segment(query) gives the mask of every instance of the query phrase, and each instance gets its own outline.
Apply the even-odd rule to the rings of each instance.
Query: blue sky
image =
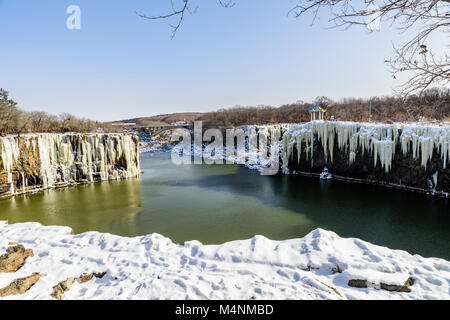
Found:
[[[236,0],[236,6],[230,9],[223,9],[214,0],[195,0],[198,7],[196,14],[188,16],[174,40],[170,40],[171,30],[167,21],[150,21],[139,18],[134,12],[138,11],[149,15],[165,13],[169,0],[0,0],[0,84],[25,110],[42,110],[55,114],[66,112],[98,120],[112,120],[174,112],[205,111],[238,105],[279,105],[300,100],[310,101],[321,94],[336,99],[390,94],[399,80],[393,80],[383,61],[392,54],[392,42],[397,42],[406,36],[382,26],[381,32],[368,33],[360,27],[346,31],[324,29],[325,20],[310,27],[311,18],[297,20],[285,15],[295,2],[291,0]],[[81,30],[66,29],[67,7],[74,4],[81,8]]]

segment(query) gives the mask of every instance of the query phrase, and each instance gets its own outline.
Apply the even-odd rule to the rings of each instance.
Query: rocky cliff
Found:
[[[0,198],[49,188],[85,183],[134,177],[139,176],[139,154],[138,150],[139,140],[136,136],[124,134],[31,134],[27,135],[0,137]]]
[[[448,197],[450,190],[450,171],[448,167],[448,161],[450,157],[450,126],[446,124],[435,125],[395,123],[391,125],[348,122],[333,122],[316,121],[292,126],[283,134],[281,151],[282,165],[282,171],[287,174],[292,173],[301,173],[320,174],[325,167],[337,178],[386,185],[394,187],[428,192]]]

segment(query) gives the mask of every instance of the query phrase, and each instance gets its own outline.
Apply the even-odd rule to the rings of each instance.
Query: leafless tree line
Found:
[[[15,101],[9,98],[8,92],[0,88],[0,135],[30,133],[28,132],[38,133],[54,133],[75,132],[86,133],[95,132],[100,128],[108,132],[114,132],[120,129],[109,124],[99,122],[83,118],[79,118],[68,113],[63,113],[57,116],[49,114],[45,112],[39,111],[28,112],[20,109]]]
[[[440,88],[426,89],[421,95],[410,95],[405,99],[393,96],[375,97],[370,99],[354,98],[346,98],[336,102],[324,96],[317,97],[314,101],[310,102],[299,101],[278,107],[268,106],[239,106],[232,108],[219,110],[202,114],[175,114],[176,119],[185,119],[189,121],[202,120],[205,128],[227,128],[242,125],[256,125],[286,123],[298,123],[310,121],[310,116],[307,110],[317,103],[328,109],[325,120],[352,121],[373,121],[389,123],[396,121],[416,121],[422,117],[428,121],[450,121],[450,89]],[[63,113],[58,116],[39,111],[29,112],[19,109],[16,102],[9,98],[7,91],[0,89],[0,135],[36,132],[62,133],[67,132],[78,132],[83,133],[96,132],[100,127],[106,132],[117,132],[123,130],[119,127],[111,124],[79,118],[68,113]]]
[[[310,116],[307,110],[317,103],[329,109],[324,118],[329,121],[332,117],[338,121],[372,121],[388,123],[402,121],[417,121],[422,117],[427,121],[450,121],[450,89],[443,89],[434,88],[425,90],[421,95],[411,95],[406,99],[392,96],[374,97],[370,99],[354,98],[346,98],[339,101],[334,101],[324,96],[318,97],[314,101],[306,103],[302,101],[277,107],[267,106],[245,107],[240,106],[228,109],[224,109],[204,114],[198,119],[203,121],[205,127],[216,127],[223,128],[242,125],[256,125],[286,123],[298,123],[310,121]]]

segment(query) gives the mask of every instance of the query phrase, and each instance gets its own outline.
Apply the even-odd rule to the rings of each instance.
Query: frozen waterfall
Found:
[[[369,152],[373,157],[375,167],[379,162],[386,173],[390,172],[397,144],[400,144],[403,155],[410,153],[414,159],[420,159],[422,167],[426,169],[428,162],[432,159],[435,149],[441,158],[445,170],[450,154],[450,127],[446,125],[423,125],[398,123],[392,124],[376,124],[349,122],[334,122],[315,121],[303,124],[291,125],[289,130],[283,136],[282,156],[284,172],[288,171],[288,164],[293,155],[294,144],[297,149],[297,162],[301,161],[302,147],[306,152],[307,160],[314,164],[314,142],[319,141],[323,147],[325,160],[332,163],[336,145],[341,150],[347,152],[349,165],[353,163],[359,150],[362,154]],[[334,143],[337,138],[337,144]]]
[[[0,197],[6,193],[12,195],[38,189],[43,189],[72,184],[134,177],[139,176],[140,170],[139,166],[138,137],[126,134],[29,134],[25,135],[0,137]]]

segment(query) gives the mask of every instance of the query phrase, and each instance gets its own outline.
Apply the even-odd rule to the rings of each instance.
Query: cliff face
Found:
[[[75,184],[134,177],[139,176],[140,171],[139,166],[138,137],[124,134],[31,134],[27,135],[0,137],[0,198],[38,190]]]
[[[413,125],[399,124],[385,125],[348,122],[333,122],[315,121],[306,124],[292,125],[283,135],[281,158],[282,158],[282,171],[287,174],[298,172],[319,174],[326,166],[333,175],[345,179],[358,179],[369,182],[408,189],[416,189],[448,197],[450,190],[450,171],[448,167],[448,161],[450,157],[450,126],[446,125]]]

